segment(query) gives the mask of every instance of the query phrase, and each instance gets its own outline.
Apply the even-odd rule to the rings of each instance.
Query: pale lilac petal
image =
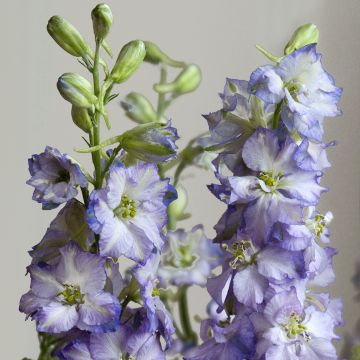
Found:
[[[39,312],[37,330],[41,332],[58,333],[68,331],[73,328],[77,324],[79,317],[75,306],[65,305],[59,302],[52,302],[47,305],[41,308]]]
[[[262,303],[264,298],[264,294],[268,286],[268,281],[263,276],[259,274],[255,266],[248,266],[243,270],[239,271],[234,277],[233,282],[233,288],[234,294],[239,302],[247,306],[254,307],[258,304]]]

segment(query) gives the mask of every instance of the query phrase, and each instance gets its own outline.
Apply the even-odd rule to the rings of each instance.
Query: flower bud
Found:
[[[122,108],[125,110],[127,116],[134,121],[140,124],[143,124],[151,122],[157,122],[157,114],[149,100],[144,96],[136,92],[132,92],[127,95],[125,99],[121,103]]]
[[[125,81],[136,71],[143,61],[146,53],[145,46],[143,42],[139,40],[135,40],[126,44],[121,50],[119,54],[116,62],[111,72],[110,77],[111,80],[116,83],[121,83]]]
[[[178,61],[172,59],[168,56],[155,44],[151,42],[147,41],[145,41],[146,55],[144,59],[144,61],[154,64],[158,64],[162,62],[163,63],[173,67],[185,67],[186,65],[184,62]]]
[[[171,127],[171,124],[149,123],[147,124],[140,125],[122,134],[120,140],[122,147],[129,155],[134,157],[143,161],[157,163],[163,162],[175,156],[177,147],[174,142],[178,139],[176,128]]]
[[[54,16],[50,18],[47,26],[47,30],[50,35],[61,48],[70,54],[77,57],[83,57],[90,53],[90,48],[82,36],[75,27],[66,20],[58,16]]]
[[[84,131],[84,132],[89,133],[93,126],[90,117],[89,113],[87,108],[82,107],[78,107],[74,105],[73,104],[71,111],[71,113],[74,124]]]
[[[191,64],[186,66],[173,82],[166,84],[154,84],[154,90],[159,93],[164,93],[171,92],[175,95],[180,95],[194,91],[199,85],[201,81],[201,72],[199,67],[195,64]]]
[[[63,98],[78,107],[82,107],[87,108],[92,107],[92,105],[96,103],[97,99],[93,92],[93,87],[86,79],[79,75],[74,73],[65,73],[58,79],[57,86],[58,89]]]
[[[309,23],[299,27],[294,33],[292,37],[286,46],[284,50],[284,54],[287,55],[294,51],[303,47],[309,44],[318,43],[319,39],[319,32],[317,27],[313,24]]]
[[[93,28],[95,36],[98,39],[104,39],[108,34],[112,25],[113,20],[113,16],[111,10],[109,6],[105,4],[99,4],[92,10],[91,17],[92,15]]]

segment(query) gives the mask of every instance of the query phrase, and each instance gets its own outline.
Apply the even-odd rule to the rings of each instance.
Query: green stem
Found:
[[[100,92],[99,77],[99,66],[100,50],[101,42],[98,40],[96,40],[96,47],[94,63],[93,74],[94,94],[98,97]],[[99,150],[92,153],[92,159],[95,169],[95,188],[97,189],[101,188],[102,184],[101,163],[101,151]],[[95,110],[94,124],[93,135],[93,142],[92,146],[97,146],[100,142],[100,112],[97,110]]]
[[[160,120],[166,108],[169,104],[166,100],[166,95],[164,92],[163,94],[159,94],[158,98],[157,113],[157,119]],[[165,67],[163,66],[160,71],[160,80],[159,84],[165,84],[167,80],[167,71]]]
[[[279,128],[278,127],[279,121],[281,113],[282,100],[281,102],[277,104],[274,112],[272,125],[273,129]]]
[[[196,345],[197,341],[197,335],[192,329],[189,313],[188,308],[187,296],[187,292],[188,286],[184,286],[179,289],[179,300],[178,304],[179,308],[179,313],[181,325],[182,327],[185,340],[194,345]]]
[[[54,338],[50,335],[41,333],[38,335],[40,346],[40,353],[38,357],[38,360],[55,360],[55,358],[51,354],[54,349],[54,347],[58,341],[59,340]]]
[[[113,151],[108,161],[107,162],[105,167],[102,173],[102,178],[103,180],[105,176],[110,167],[118,154],[122,148],[122,146],[120,143]]]
[[[85,188],[81,187],[81,190],[83,198],[84,204],[86,208],[88,207],[89,193],[89,192],[88,188]]]

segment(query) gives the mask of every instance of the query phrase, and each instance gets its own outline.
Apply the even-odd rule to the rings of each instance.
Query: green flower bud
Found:
[[[165,84],[154,84],[154,90],[159,93],[166,93],[171,92],[176,96],[191,92],[195,90],[199,85],[201,81],[201,72],[199,67],[194,64],[190,64],[185,67],[173,82]]]
[[[47,30],[50,35],[61,48],[70,54],[76,57],[83,57],[90,53],[91,51],[89,46],[84,39],[77,29],[66,20],[58,16],[54,16],[50,18],[47,26]]]
[[[121,135],[119,141],[123,148],[129,155],[146,162],[161,163],[175,156],[176,154],[176,147],[175,142],[178,138],[176,129],[171,127],[171,124],[149,123],[145,124],[139,125]]]
[[[127,116],[134,121],[140,124],[143,124],[151,122],[157,122],[157,114],[149,100],[144,96],[135,92],[131,92],[133,93],[129,93],[121,103],[122,108],[124,109]]]
[[[111,72],[110,76],[110,80],[116,83],[121,83],[125,81],[136,71],[143,61],[146,53],[145,46],[143,42],[139,40],[135,40],[126,44],[121,50],[119,54],[116,62]]]
[[[112,25],[113,20],[113,16],[111,10],[109,6],[105,4],[99,4],[92,10],[91,17],[92,15],[93,28],[95,36],[98,39],[104,39],[108,34]]]
[[[309,23],[299,27],[294,33],[292,37],[286,46],[284,50],[284,54],[287,55],[294,51],[303,47],[309,44],[318,43],[319,39],[319,32],[317,27],[313,24]]]
[[[65,73],[58,79],[57,86],[58,89],[63,98],[78,107],[90,108],[97,102],[97,98],[94,94],[92,85],[86,79],[79,75],[74,73]]]
[[[155,44],[151,42],[147,41],[145,41],[146,55],[144,59],[144,61],[154,64],[158,64],[162,62],[163,63],[173,67],[185,67],[186,63],[179,61],[174,60],[172,59],[168,56]]]
[[[74,124],[84,131],[84,132],[89,133],[93,126],[92,123],[89,113],[87,108],[82,107],[78,107],[74,105],[73,104],[71,111],[71,113]]]

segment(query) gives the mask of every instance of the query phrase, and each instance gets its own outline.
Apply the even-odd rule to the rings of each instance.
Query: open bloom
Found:
[[[60,259],[56,265],[32,265],[28,268],[31,278],[31,290],[20,299],[20,310],[37,321],[37,330],[41,332],[58,333],[68,331],[74,328],[93,332],[114,330],[118,322],[120,307],[118,300],[111,294],[103,291],[106,282],[105,259],[93,254],[81,251],[75,243],[71,242],[60,250]]]
[[[27,183],[35,188],[32,199],[42,204],[42,208],[47,210],[55,208],[76,196],[78,192],[76,188],[79,184],[82,188],[87,186],[87,180],[80,167],[74,160],[67,155],[54,148],[47,146],[44,152],[38,155],[34,155],[28,160],[31,177]]]
[[[339,324],[338,313],[339,302],[331,304],[326,311],[321,311],[312,305],[308,306],[304,309],[295,294],[295,290],[291,290],[275,294],[266,305],[262,316],[258,313],[250,316],[251,319],[256,329],[260,340],[257,345],[257,358],[262,358],[261,355],[270,360],[287,359],[291,360],[302,359],[327,360],[333,360],[337,359],[336,351],[331,341],[337,337],[334,332],[334,327]]]
[[[207,289],[214,299],[222,308],[229,299],[229,296],[233,294],[238,302],[253,309],[257,309],[258,305],[263,303],[266,292],[271,284],[275,285],[279,287],[292,285],[294,279],[300,279],[303,275],[305,270],[303,257],[302,253],[295,251],[288,251],[277,246],[268,246],[262,249],[256,248],[249,237],[244,234],[239,233],[232,241],[223,244],[223,271],[219,276],[208,279]]]
[[[321,62],[321,55],[317,53],[315,44],[309,44],[291,53],[283,58],[278,65],[266,65],[257,69],[252,73],[249,84],[252,93],[268,103],[280,104],[281,108],[281,116],[282,120],[290,132],[295,130],[302,135],[316,140],[321,141],[323,134],[323,118],[326,116],[336,116],[340,114],[337,104],[341,96],[342,90],[335,86],[334,80],[323,68]]]
[[[182,229],[177,230],[174,232],[168,232],[166,244],[162,254],[162,258],[158,273],[161,283],[169,283],[176,286],[196,284],[200,286],[205,286],[208,278],[214,268],[220,264],[221,248],[217,245],[212,243],[204,234],[203,227],[199,225],[194,227],[191,231],[187,232]]]
[[[245,143],[242,154],[243,159],[247,167],[252,171],[251,175],[243,176],[231,176],[228,180],[231,187],[230,203],[246,204],[243,215],[243,228],[258,242],[266,241],[273,225],[277,222],[288,224],[296,224],[302,221],[302,209],[307,206],[316,205],[322,192],[327,190],[319,185],[319,173],[315,171],[307,171],[300,169],[293,158],[298,148],[289,136],[282,142],[274,132],[260,127]]]
[[[259,98],[253,95],[248,91],[249,86],[247,81],[227,78],[224,90],[220,95],[223,102],[223,109],[210,113],[204,116],[208,123],[210,134],[207,146],[211,146],[216,151],[222,150],[218,156],[218,162],[222,160],[233,172],[240,158],[239,153],[244,143],[247,139],[258,127],[267,127],[271,119],[274,108],[273,104],[266,104]]]
[[[156,165],[140,163],[128,168],[121,164],[114,165],[110,169],[106,185],[103,189],[93,191],[90,196],[89,206],[87,212],[87,220],[90,227],[94,232],[100,235],[100,251],[102,255],[118,258],[123,255],[135,261],[144,261],[150,255],[154,248],[161,249],[163,245],[162,229],[167,221],[167,206],[169,202],[167,196],[170,189],[168,180],[161,180],[158,174]]]

